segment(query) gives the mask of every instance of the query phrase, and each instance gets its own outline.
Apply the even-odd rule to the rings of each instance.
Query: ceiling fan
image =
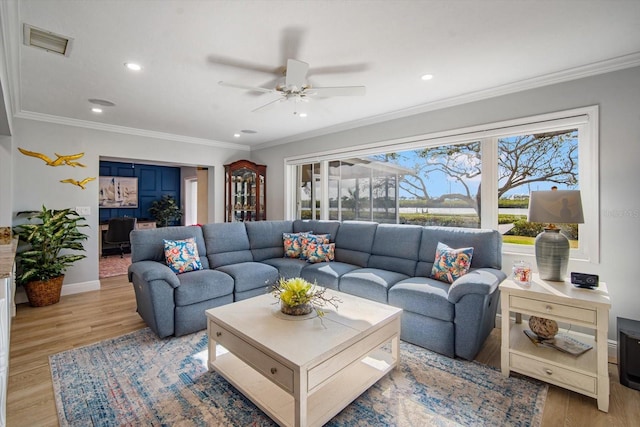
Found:
[[[266,93],[279,94],[278,98],[252,110],[252,112],[255,112],[279,102],[292,100],[296,103],[308,101],[310,97],[356,96],[361,96],[365,94],[366,90],[365,86],[313,87],[306,82],[307,76],[309,69],[309,64],[295,59],[288,59],[286,67],[284,71],[284,84],[277,84],[275,88],[271,89],[255,86],[250,86],[220,81],[219,85],[252,91]],[[297,114],[297,109],[295,109],[293,114]]]

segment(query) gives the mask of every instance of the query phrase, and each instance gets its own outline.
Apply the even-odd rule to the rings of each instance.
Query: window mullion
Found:
[[[329,160],[324,160],[320,162],[320,192],[319,196],[320,204],[320,220],[329,220]]]
[[[481,216],[480,220],[481,224],[481,228],[498,229],[498,139],[494,137],[490,138],[485,138],[481,140],[481,161],[482,165],[481,186],[481,204],[480,208]]]

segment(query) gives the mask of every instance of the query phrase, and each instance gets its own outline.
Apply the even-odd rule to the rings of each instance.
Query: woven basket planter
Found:
[[[44,281],[36,281],[30,282],[24,285],[25,291],[28,299],[31,306],[38,307],[46,306],[55,304],[59,302],[64,278],[64,275]]]

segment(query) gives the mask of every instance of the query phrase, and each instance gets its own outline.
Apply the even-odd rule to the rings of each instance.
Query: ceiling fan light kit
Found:
[[[309,97],[359,96],[365,95],[366,91],[365,86],[312,87],[306,80],[309,70],[309,64],[305,62],[294,59],[288,59],[286,67],[284,71],[284,85],[277,85],[273,89],[234,83],[219,81],[219,85],[233,88],[266,93],[271,93],[279,95],[279,97],[250,111],[255,112],[283,101],[293,100],[296,104],[302,102],[308,102]],[[298,115],[297,107],[292,114]],[[306,117],[306,115],[299,114],[302,117]]]

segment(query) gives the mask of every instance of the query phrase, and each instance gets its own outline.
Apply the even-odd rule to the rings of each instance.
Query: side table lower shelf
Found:
[[[512,324],[510,331],[509,367],[511,371],[516,372],[592,397],[597,399],[597,354],[595,350],[596,343],[592,336],[582,335],[573,336],[577,339],[594,347],[583,354],[578,356],[574,356],[552,348],[537,346],[524,334],[525,324]]]

